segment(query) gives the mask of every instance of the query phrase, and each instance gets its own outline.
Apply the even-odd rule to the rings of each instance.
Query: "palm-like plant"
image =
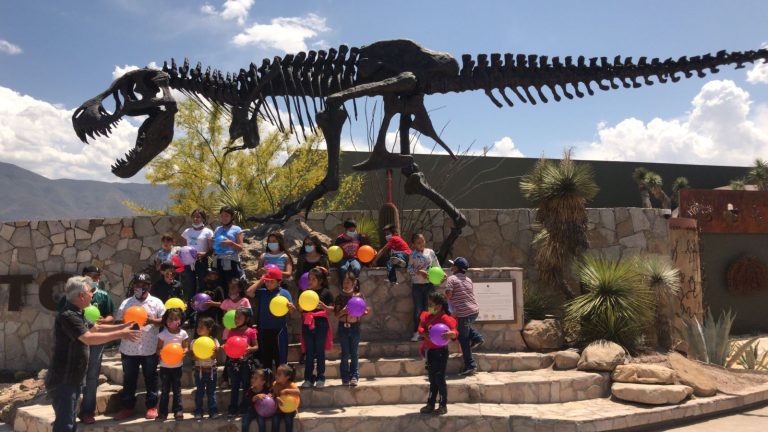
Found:
[[[640,193],[642,208],[653,208],[650,200],[650,195],[647,184],[646,179],[647,175],[649,172],[646,168],[642,167],[637,167],[633,172],[633,178],[637,185]]]
[[[680,191],[683,189],[689,188],[690,186],[689,180],[685,177],[680,177],[676,178],[673,182],[672,186],[672,190],[673,202],[675,206],[680,206]]]
[[[654,306],[652,293],[643,282],[643,278],[632,260],[612,260],[590,256],[585,256],[578,268],[578,276],[585,290],[583,294],[568,302],[565,307],[566,326],[585,344],[602,338],[619,344],[630,350],[634,350],[642,344],[642,336],[645,328],[652,315]]]
[[[661,348],[668,350],[672,348],[672,322],[674,301],[680,294],[680,271],[672,265],[668,258],[658,255],[645,255],[637,257],[636,264],[637,268],[646,286],[655,296],[655,317],[654,324],[657,343]]]
[[[746,182],[753,185],[757,186],[758,191],[768,191],[768,161],[758,158],[755,162],[754,166],[748,171],[746,178]]]
[[[747,184],[745,179],[735,179],[730,181],[729,187],[733,190],[745,190],[746,188],[746,184]]]
[[[663,189],[663,182],[662,177],[658,174],[650,171],[646,174],[646,178],[645,182],[649,190],[654,197],[660,201],[663,209],[671,209],[671,200],[670,198]]]
[[[523,195],[537,206],[535,221],[540,230],[534,238],[533,244],[536,249],[535,261],[538,269],[539,279],[542,284],[561,290],[568,300],[575,296],[567,280],[566,271],[570,263],[587,249],[587,221],[586,202],[594,197],[599,189],[593,179],[593,175],[590,165],[573,163],[570,152],[566,151],[562,160],[558,164],[542,158],[536,164],[531,173],[521,178],[520,187]]]

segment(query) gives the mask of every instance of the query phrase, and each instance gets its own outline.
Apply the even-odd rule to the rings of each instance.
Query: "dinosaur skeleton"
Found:
[[[178,111],[170,89],[175,89],[200,102],[220,106],[230,117],[229,140],[243,139],[242,146],[230,147],[228,151],[255,148],[259,143],[257,117],[269,122],[282,131],[302,132],[322,130],[327,144],[328,166],[325,178],[308,193],[271,216],[250,219],[277,225],[304,210],[308,213],[316,200],[339,187],[339,156],[342,127],[349,116],[344,104],[351,100],[355,118],[357,113],[356,99],[364,96],[383,97],[383,118],[370,158],[353,167],[358,170],[399,169],[406,176],[405,193],[424,195],[448,214],[454,225],[437,254],[442,261],[449,255],[452,245],[467,222],[463,214],[429,185],[411,155],[410,131],[415,130],[432,139],[455,158],[450,148],[437,134],[424,105],[424,95],[482,90],[497,107],[514,105],[513,100],[533,104],[596,94],[592,86],[604,91],[664,83],[719,72],[718,66],[733,64],[742,69],[745,63],[768,59],[768,50],[728,52],[665,60],[642,57],[635,63],[631,57],[554,57],[520,54],[462,55],[461,64],[448,53],[430,51],[409,40],[389,40],[357,48],[343,45],[337,49],[303,52],[263,60],[260,66],[254,64],[233,74],[196,66],[191,68],[187,59],[179,67],[173,59],[160,70],[142,69],[127,73],[113,82],[108,89],[81,105],[73,114],[73,126],[78,137],[85,142],[96,135],[108,136],[112,127],[124,116],[149,115],[139,129],[135,147],[112,166],[113,174],[123,178],[133,176],[169,145],[173,137],[174,114]],[[399,114],[400,152],[395,154],[386,151],[385,138],[390,122]],[[115,99],[115,113],[109,113],[101,104],[109,95]],[[284,107],[288,119],[281,116],[280,104]]]

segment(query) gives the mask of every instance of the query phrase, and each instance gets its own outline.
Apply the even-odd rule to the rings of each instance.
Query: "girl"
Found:
[[[413,248],[409,258],[407,270],[411,277],[412,285],[412,296],[414,307],[414,333],[411,339],[412,343],[420,340],[418,329],[419,321],[421,314],[427,310],[427,299],[429,295],[435,289],[428,279],[428,268],[435,266],[439,266],[439,262],[434,251],[425,247],[426,243],[424,236],[420,233],[415,233],[411,239]]]
[[[221,224],[216,230],[213,237],[209,239],[209,250],[213,250],[214,256],[214,265],[218,270],[224,286],[228,286],[229,280],[234,278],[236,279],[241,277],[243,273],[240,262],[239,254],[243,249],[243,242],[244,234],[241,228],[234,224],[234,218],[235,212],[233,208],[229,206],[225,206],[221,208],[219,216]]]
[[[337,334],[340,341],[341,349],[341,355],[340,372],[343,385],[357,386],[359,377],[358,368],[358,347],[360,339],[360,317],[353,318],[348,315],[347,304],[352,297],[358,296],[362,297],[360,291],[359,281],[352,272],[348,272],[345,276],[342,285],[342,293],[335,298],[334,307],[335,314],[338,320],[338,329]],[[366,307],[364,315],[370,314],[370,308]]]
[[[245,337],[249,346],[242,358],[234,359],[227,357],[225,367],[229,378],[231,391],[230,396],[230,403],[228,409],[228,420],[231,421],[239,412],[240,403],[239,396],[240,389],[245,387],[250,380],[251,372],[252,371],[250,355],[258,350],[257,333],[256,329],[250,327],[250,316],[251,310],[247,308],[237,308],[235,318],[236,328],[224,332],[225,339],[236,336]]]
[[[309,289],[316,291],[320,300],[318,305],[313,311],[302,311],[302,340],[306,348],[306,361],[303,388],[315,387],[322,388],[325,384],[325,351],[332,349],[332,334],[329,322],[328,312],[333,310],[333,298],[329,289],[327,276],[328,270],[322,267],[315,267],[309,271]],[[313,375],[316,360],[317,364],[317,376]]]
[[[168,415],[168,410],[169,394],[172,389],[173,393],[173,402],[172,406],[175,420],[183,420],[183,412],[181,404],[181,392],[182,360],[175,364],[166,364],[161,357],[159,372],[161,383],[161,394],[159,406],[159,415],[157,420],[162,421],[166,420]],[[181,345],[185,356],[188,350],[189,340],[187,332],[180,327],[183,320],[183,310],[176,308],[171,308],[166,311],[162,318],[162,325],[163,329],[158,336],[157,351],[158,355],[166,344],[177,343]]]
[[[244,413],[242,418],[241,429],[242,432],[248,432],[252,421],[256,420],[259,432],[266,432],[266,419],[258,414],[255,409],[257,401],[263,399],[271,394],[272,390],[273,376],[271,369],[260,369],[253,370],[250,382],[250,386],[245,395],[242,409]]]
[[[186,240],[187,246],[194,247],[198,253],[196,262],[191,265],[186,265],[181,276],[182,283],[184,287],[185,298],[190,299],[195,293],[203,291],[206,282],[204,282],[208,267],[208,262],[207,258],[209,249],[209,239],[213,239],[213,231],[209,228],[205,226],[207,222],[207,216],[204,210],[197,208],[191,214],[192,222],[192,226],[184,230],[181,236]]]
[[[211,306],[220,308],[223,313],[241,308],[251,309],[251,305],[249,301],[245,296],[245,291],[244,287],[245,281],[239,278],[237,279],[230,279],[228,286],[228,294],[227,298],[220,302],[210,301],[206,303]]]
[[[303,241],[303,246],[300,250],[294,278],[298,282],[304,273],[308,273],[310,269],[317,267],[329,268],[329,260],[327,254],[327,250],[324,245],[320,240],[318,236],[313,234],[305,237]],[[304,365],[306,353],[302,344],[299,363]],[[298,296],[300,292],[295,293]]]
[[[218,412],[216,396],[217,376],[217,366],[216,355],[219,348],[219,342],[214,338],[213,334],[215,326],[215,321],[209,317],[198,318],[196,330],[198,339],[195,339],[190,346],[194,348],[194,343],[201,337],[209,337],[213,338],[215,345],[213,356],[207,359],[200,359],[195,356],[193,349],[194,365],[194,377],[196,389],[195,398],[195,406],[194,417],[199,421],[203,419],[203,397],[207,395],[209,418],[214,419],[218,417]]]
[[[442,323],[450,329],[441,335],[454,341],[458,335],[456,320],[449,315],[447,299],[440,293],[434,292],[429,295],[428,302],[428,311],[422,313],[418,330],[419,334],[423,337],[422,348],[426,350],[428,374],[430,386],[427,404],[419,410],[423,414],[429,414],[433,413],[439,415],[447,413],[447,386],[445,376],[448,357],[448,347],[438,345],[429,339],[429,331],[435,324]],[[439,408],[435,411],[435,404],[438,394],[440,395]]]
[[[259,259],[260,267],[262,271],[266,265],[276,265],[283,273],[283,281],[291,278],[293,271],[293,260],[290,254],[286,249],[283,235],[278,232],[272,232],[267,238],[266,249]]]
[[[300,391],[294,382],[295,376],[295,370],[289,364],[282,364],[277,369],[276,378],[272,388],[273,394],[276,399],[278,406],[282,406],[284,397],[289,396],[296,397],[300,404]],[[280,428],[280,422],[284,420],[285,424],[285,432],[293,432],[293,421],[298,411],[283,413],[279,408],[272,421],[272,432],[279,432]]]

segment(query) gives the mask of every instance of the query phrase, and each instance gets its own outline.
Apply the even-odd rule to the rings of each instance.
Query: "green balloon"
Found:
[[[230,329],[232,329],[236,327],[235,319],[236,311],[234,310],[230,310],[225,313],[223,317],[223,321],[225,328]]]
[[[101,317],[99,309],[95,306],[94,305],[90,305],[84,309],[84,314],[86,318],[87,319],[92,322],[96,322]]]
[[[445,271],[440,267],[435,266],[428,269],[428,281],[434,285],[440,285],[445,277]]]

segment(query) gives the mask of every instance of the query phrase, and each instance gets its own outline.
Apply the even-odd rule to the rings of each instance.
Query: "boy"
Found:
[[[479,307],[475,298],[472,280],[465,274],[469,266],[468,261],[462,257],[458,257],[454,260],[449,262],[451,266],[452,275],[447,278],[445,284],[445,297],[450,300],[453,307],[453,314],[458,322],[458,338],[461,348],[465,367],[458,373],[463,376],[475,374],[477,367],[471,351],[478,348],[484,341],[481,334],[471,325],[477,319],[479,312]]]
[[[402,268],[406,267],[408,257],[411,253],[411,249],[402,237],[400,237],[395,224],[388,224],[382,229],[385,235],[386,243],[382,249],[377,254],[372,262],[377,262],[383,257],[390,256],[386,263],[388,278],[391,286],[397,283],[396,267]]]

